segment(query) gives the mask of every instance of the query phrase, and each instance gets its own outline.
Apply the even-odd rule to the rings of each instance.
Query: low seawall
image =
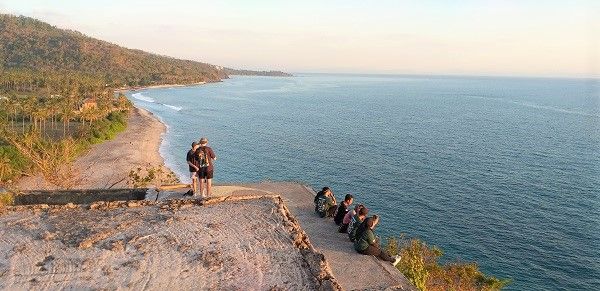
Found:
[[[144,188],[140,189],[105,189],[73,190],[41,191],[29,191],[21,193],[14,197],[14,205],[32,205],[37,204],[60,205],[65,205],[70,203],[75,204],[89,204],[100,201],[117,201],[140,200],[145,199],[147,189]]]

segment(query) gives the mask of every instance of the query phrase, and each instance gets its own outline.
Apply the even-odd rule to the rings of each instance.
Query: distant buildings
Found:
[[[81,112],[85,110],[94,109],[98,108],[98,106],[97,102],[95,98],[85,98],[81,103],[79,107],[79,112]]]

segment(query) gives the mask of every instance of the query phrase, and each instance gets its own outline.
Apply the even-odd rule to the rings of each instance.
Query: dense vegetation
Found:
[[[53,74],[57,73],[83,75],[90,76],[114,88],[125,86],[143,86],[157,84],[165,84],[205,82],[212,82],[227,78],[227,74],[213,65],[193,61],[181,60],[149,53],[138,50],[127,49],[111,43],[95,39],[74,31],[59,29],[51,25],[28,17],[0,14],[0,71],[4,73],[16,70],[26,70]]]
[[[221,67],[199,62],[178,59],[125,48],[114,44],[89,37],[75,31],[59,29],[51,25],[28,17],[0,14],[0,187],[21,176],[40,173],[55,186],[72,187],[72,175],[69,163],[91,144],[113,138],[119,132],[125,129],[126,113],[132,105],[124,95],[115,95],[115,89],[164,84],[189,84],[201,82],[215,82],[228,77],[226,70]],[[244,74],[264,75],[268,72],[239,71]],[[283,75],[281,72],[269,72],[274,75]],[[228,68],[233,73],[238,71]]]
[[[127,116],[131,103],[123,95],[113,98],[112,103],[79,110],[67,110],[59,106],[68,106],[69,102],[67,98],[56,98],[49,101],[38,100],[30,97],[16,97],[6,100],[0,100],[1,108],[15,108],[8,115],[1,111],[0,126],[0,186],[9,184],[22,175],[41,174],[49,184],[63,188],[69,188],[77,186],[76,175],[71,166],[76,157],[94,144],[111,139],[126,128]],[[28,102],[32,102],[32,106],[27,106]],[[62,109],[54,111],[55,107]]]
[[[28,17],[0,14],[0,63],[0,72],[5,73],[22,70],[54,74],[59,73],[65,75],[84,75],[95,79],[112,88],[166,84],[188,84],[200,82],[215,82],[228,77],[228,73],[240,75],[255,75],[288,76],[289,74],[277,71],[265,71],[237,70],[189,60],[184,60],[148,53],[143,51],[124,48],[114,44],[89,37],[75,31],[59,29],[51,25]]]
[[[260,71],[244,70],[227,68],[223,68],[223,71],[229,75],[240,75],[261,76],[273,76],[286,77],[290,77],[294,75],[287,73],[280,71],[272,71],[274,70],[266,71]]]
[[[432,247],[417,239],[409,239],[402,237],[400,239],[392,238],[388,239],[386,246],[387,251],[392,255],[401,255],[401,260],[397,267],[416,288],[422,291],[431,290],[439,291],[454,290],[474,291],[479,290],[500,290],[511,282],[509,279],[500,279],[492,276],[488,276],[481,272],[477,264],[473,262],[451,262],[443,264],[438,263],[443,254],[442,250],[434,246]]]

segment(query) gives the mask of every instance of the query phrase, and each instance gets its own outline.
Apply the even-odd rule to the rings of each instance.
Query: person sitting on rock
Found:
[[[347,233],[348,231],[348,227],[353,217],[357,214],[360,209],[364,207],[362,204],[358,204],[351,210],[347,212],[342,221],[342,223],[338,229],[339,234],[340,233]]]
[[[357,230],[356,236],[356,240],[354,243],[354,247],[356,251],[364,255],[372,255],[382,260],[391,262],[395,267],[400,261],[400,256],[392,257],[388,254],[380,249],[378,240],[375,235],[374,230],[379,221],[379,217],[375,214],[373,217],[369,217],[361,224]]]
[[[341,202],[337,208],[334,217],[334,221],[337,226],[341,225],[346,214],[347,214],[349,206],[353,203],[353,196],[350,194],[346,194],[344,201]]]
[[[364,221],[369,212],[368,208],[367,208],[363,206],[363,207],[359,209],[357,214],[356,215],[352,217],[348,226],[348,235],[351,242],[355,242],[356,232],[358,228]]]
[[[319,198],[323,197],[325,196],[325,192],[330,190],[330,188],[328,187],[323,187],[321,191],[317,192],[316,196],[314,197],[315,211],[315,212],[319,212],[318,209],[318,204]]]
[[[336,200],[331,189],[327,188],[321,196],[316,199],[317,202],[316,209],[320,217],[331,217],[334,215],[336,208],[337,210]]]

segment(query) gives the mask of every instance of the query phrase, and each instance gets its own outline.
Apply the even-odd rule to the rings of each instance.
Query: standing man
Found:
[[[199,171],[200,187],[199,189],[202,197],[207,197],[211,195],[211,190],[212,182],[214,167],[214,162],[217,158],[212,149],[208,145],[207,147],[208,141],[207,137],[202,137],[199,142],[199,147],[196,151],[196,156],[199,157],[200,170]],[[204,196],[203,185],[206,182],[206,196]]]
[[[198,175],[198,171],[200,170],[198,160],[196,157],[196,152],[200,145],[196,142],[192,142],[191,148],[188,152],[186,158],[187,163],[189,167],[190,177],[192,181],[192,186],[193,194],[195,195],[197,191],[197,183],[199,178]]]

